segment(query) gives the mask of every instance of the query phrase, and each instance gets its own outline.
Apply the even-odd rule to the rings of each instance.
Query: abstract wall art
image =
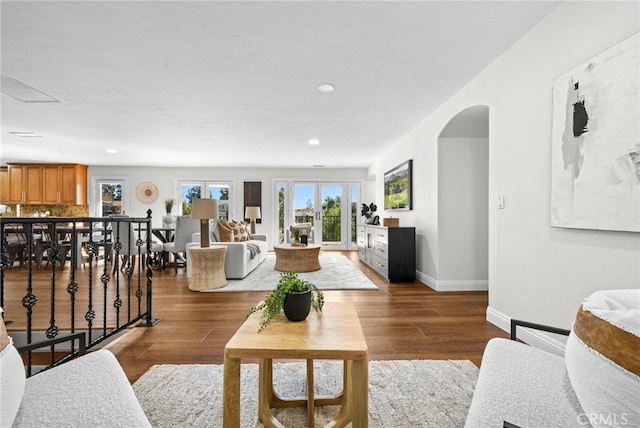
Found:
[[[640,57],[640,32],[554,79],[553,87],[553,103],[551,173],[551,226],[558,227],[640,232]]]

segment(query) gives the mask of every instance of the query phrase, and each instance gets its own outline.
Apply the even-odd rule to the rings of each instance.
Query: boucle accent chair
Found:
[[[103,349],[83,356],[25,379],[25,372],[21,357],[8,336],[2,319],[0,316],[0,427],[45,427],[49,428],[66,427],[152,427],[141,407],[123,370],[112,353]]]
[[[640,337],[640,289],[599,291],[588,297],[579,310],[572,331],[564,331],[569,335],[564,358],[546,352],[516,341],[498,338],[490,340],[484,352],[480,371],[465,426],[469,428],[514,426],[519,427],[561,427],[640,426]],[[561,329],[512,320],[512,340],[518,324],[547,331],[561,332]]]

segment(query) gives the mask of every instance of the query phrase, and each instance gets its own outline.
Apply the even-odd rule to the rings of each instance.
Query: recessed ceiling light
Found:
[[[105,150],[108,153],[112,154],[116,154],[119,152],[115,149],[110,148]]]
[[[321,142],[317,139],[311,139],[307,142],[311,145],[319,145],[320,143]]]
[[[318,86],[318,90],[323,93],[329,93],[333,92],[335,88],[334,85],[333,85],[329,83],[324,83],[326,84],[321,84]]]

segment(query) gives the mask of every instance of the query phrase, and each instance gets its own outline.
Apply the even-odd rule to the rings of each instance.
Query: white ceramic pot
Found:
[[[163,227],[166,228],[171,228],[175,227],[176,217],[169,213],[169,214],[164,215],[162,218]]]

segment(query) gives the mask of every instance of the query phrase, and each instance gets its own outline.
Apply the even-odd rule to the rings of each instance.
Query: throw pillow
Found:
[[[233,234],[233,241],[237,242],[248,241],[250,238],[247,229],[247,225],[243,222],[238,222],[234,220],[226,224],[231,228]]]
[[[584,411],[581,417],[593,426],[640,426],[640,410],[637,405],[638,391],[640,391],[640,356],[637,351],[640,347],[640,288],[629,290],[607,290],[594,293],[586,299],[579,310],[565,349],[565,363],[571,384]]]
[[[233,232],[231,228],[225,221],[222,220],[218,222],[218,228],[219,242],[233,242]]]
[[[24,392],[26,380],[24,367],[22,360],[11,339],[8,335],[1,314],[0,317],[0,422],[1,426],[11,426],[15,418],[20,406]],[[0,315],[2,312],[2,308],[0,308]]]

